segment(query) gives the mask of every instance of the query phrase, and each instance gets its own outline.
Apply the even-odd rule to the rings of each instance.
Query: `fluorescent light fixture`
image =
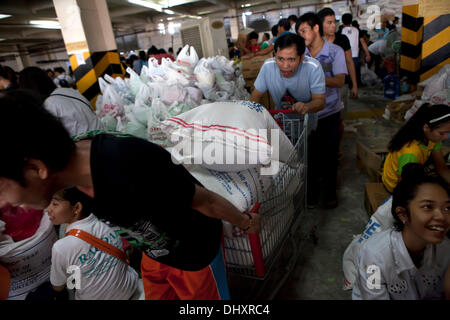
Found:
[[[243,8],[244,8],[252,6],[252,4],[245,4],[240,6],[242,7]]]
[[[0,14],[0,19],[2,19],[7,18],[12,16],[8,14],[7,14]]]
[[[7,39],[1,38],[0,37],[0,41],[3,41]]]
[[[175,12],[171,10],[167,9],[164,9],[163,11],[168,14],[173,15],[175,14]]]
[[[133,4],[141,6],[150,8],[155,10],[159,12],[163,12],[163,6],[151,2],[140,0],[128,0],[128,2]]]
[[[38,28],[53,29],[61,29],[60,25],[58,21],[50,20],[32,20],[28,22],[30,23],[30,24]]]
[[[212,13],[212,11],[210,10],[208,11],[206,11],[198,12],[199,15],[204,15]]]

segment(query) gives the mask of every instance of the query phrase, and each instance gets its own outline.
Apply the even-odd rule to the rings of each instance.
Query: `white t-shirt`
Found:
[[[61,120],[64,126],[68,131],[71,136],[78,135],[93,130],[103,130],[104,128],[100,120],[92,109],[88,100],[76,90],[69,88],[56,88],[44,102],[44,108],[52,114]]]
[[[446,237],[442,243],[435,245],[430,244],[425,248],[422,266],[418,269],[413,262],[404,243],[401,232],[390,229],[373,235],[360,248],[357,267],[358,271],[352,294],[353,300],[408,300],[443,299],[443,280],[447,269],[450,263],[450,241]],[[368,267],[374,265],[379,268],[379,280],[380,288],[374,287],[372,281],[377,272],[367,272]]]
[[[136,271],[131,267],[120,260],[103,251],[98,249],[81,239],[71,236],[66,236],[55,243],[52,249],[52,262],[50,278],[52,285],[57,286],[65,285],[70,274],[66,273],[68,267],[72,265],[80,267],[81,273],[80,288],[75,291],[75,300],[127,300],[134,294],[137,288],[139,279]],[[93,235],[121,249],[122,249],[121,237],[116,234],[114,230],[99,220],[95,215],[92,214],[81,220],[75,222],[67,226],[66,233],[73,229],[80,229]]]
[[[342,30],[342,34],[347,36],[351,45],[352,55],[353,58],[357,58],[359,55],[359,33],[358,29],[352,26],[350,27],[344,27]]]
[[[370,52],[375,55],[382,55],[384,52],[386,47],[386,43],[387,41],[383,39],[380,39],[375,42],[368,47],[369,52]]]

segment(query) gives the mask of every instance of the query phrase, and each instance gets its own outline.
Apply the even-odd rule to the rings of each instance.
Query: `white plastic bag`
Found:
[[[141,69],[140,78],[141,80],[144,84],[150,80],[150,76],[149,69],[146,65],[143,65]]]
[[[149,107],[151,106],[152,100],[153,97],[151,88],[146,84],[142,84],[139,90],[136,95],[135,100],[135,104],[138,105],[145,105]]]
[[[434,104],[443,104],[450,105],[450,87],[449,89],[445,89],[434,93],[430,100],[431,103]]]
[[[124,104],[118,93],[114,89],[111,85],[107,85],[103,96],[99,105],[95,104],[99,107],[96,111],[98,117],[101,118],[105,117],[106,115],[110,115],[111,117],[116,118],[124,115]]]
[[[141,80],[139,75],[130,68],[128,67],[126,71],[130,74],[129,87],[130,91],[133,96],[136,96],[140,88],[143,83]]]
[[[361,67],[361,82],[366,86],[371,86],[375,85],[379,82],[378,77],[374,72],[367,67],[367,65],[365,65]]]
[[[147,132],[148,140],[161,146],[167,149],[168,145],[168,139],[166,133],[163,132],[161,128],[161,123],[170,117],[170,116],[164,103],[159,99],[157,98],[152,101],[152,106],[149,111],[148,116],[148,123],[147,127],[148,133]]]
[[[197,53],[194,47],[187,45],[180,51],[180,52],[177,57],[176,63],[177,62],[179,66],[186,67],[187,69],[185,70],[192,70],[190,73],[192,73],[192,72],[199,60]]]
[[[216,99],[216,91],[215,87],[211,87],[211,86],[199,83],[196,83],[196,86],[202,91],[204,98],[211,101],[215,101]]]
[[[202,58],[196,66],[194,70],[194,73],[198,82],[204,85],[210,86],[210,87],[214,86],[215,80],[215,73],[211,70],[206,59]]]
[[[442,90],[446,89],[446,85],[448,74],[443,72],[444,73],[439,73],[435,75],[429,79],[427,81],[427,85],[426,85],[422,95],[422,100],[430,100],[432,96]]]
[[[123,131],[124,132],[143,139],[147,139],[147,130],[146,126],[139,122],[133,115],[133,114],[128,115],[128,120]]]

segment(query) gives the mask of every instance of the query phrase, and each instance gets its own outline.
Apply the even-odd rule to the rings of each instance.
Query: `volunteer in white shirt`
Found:
[[[100,120],[92,109],[88,100],[76,90],[71,88],[58,88],[42,69],[35,67],[27,67],[20,72],[19,79],[19,87],[23,89],[27,89],[32,91],[42,99],[44,108],[60,120],[71,136],[79,135],[88,131],[97,130],[103,130],[104,128]]]
[[[416,163],[410,163],[403,167],[402,179],[394,190],[392,208],[395,229],[387,230],[376,234],[369,239],[361,246],[358,261],[358,273],[352,295],[354,300],[365,299],[417,300],[426,299],[444,299],[444,279],[450,264],[450,241],[446,235],[450,228],[450,193],[448,185],[441,178],[426,176],[421,165]]]
[[[347,13],[342,16],[342,21],[344,26],[342,30],[341,34],[347,36],[349,40],[351,48],[353,61],[354,61],[357,78],[358,85],[362,84],[361,83],[360,67],[358,57],[359,59],[359,43],[363,49],[365,53],[365,61],[370,63],[370,54],[367,45],[364,40],[359,34],[359,30],[351,25],[353,18],[351,14]]]
[[[289,31],[290,32],[295,34],[297,33],[295,29],[296,23],[298,19],[299,18],[295,15],[292,15],[288,17],[289,22],[291,26],[291,27]]]
[[[139,278],[137,272],[126,263],[81,239],[74,236],[69,235],[55,242],[52,249],[52,262],[50,280],[56,291],[64,290],[69,276],[67,271],[70,266],[80,267],[81,274],[79,287],[75,292],[75,300],[129,300],[137,290]],[[67,224],[65,234],[73,229],[79,229],[116,247],[123,250],[121,237],[111,228],[99,220],[94,214],[90,214],[92,207],[92,199],[77,189],[73,188],[59,192],[55,194],[47,210],[51,222],[56,225]]]
[[[386,48],[386,43],[388,42],[384,39],[379,39],[369,46],[368,49],[374,61],[375,68],[375,72],[381,79],[381,72],[380,72],[382,60],[384,57],[384,52]]]

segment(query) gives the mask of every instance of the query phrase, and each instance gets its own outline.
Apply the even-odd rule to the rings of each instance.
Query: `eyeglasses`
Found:
[[[276,56],[276,60],[281,63],[285,62],[286,61],[290,64],[295,63],[297,61],[298,57],[296,58],[291,58],[293,57],[288,58],[284,58],[279,56]]]

